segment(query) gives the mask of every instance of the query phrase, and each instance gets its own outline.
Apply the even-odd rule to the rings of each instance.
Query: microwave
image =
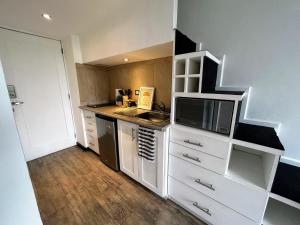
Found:
[[[190,98],[178,97],[175,101],[175,123],[186,126],[210,131],[218,133],[225,135],[230,135],[234,106],[235,102],[228,100],[202,99],[204,98]]]

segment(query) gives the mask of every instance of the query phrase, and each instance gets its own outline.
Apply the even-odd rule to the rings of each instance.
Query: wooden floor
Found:
[[[81,151],[78,147],[73,147],[39,159],[34,160],[28,163],[30,173],[36,194],[39,208],[44,225],[118,225],[122,224],[135,225],[151,224],[164,225],[204,225],[204,224],[170,201],[160,198],[143,187],[120,172],[116,173],[102,164],[94,153]]]

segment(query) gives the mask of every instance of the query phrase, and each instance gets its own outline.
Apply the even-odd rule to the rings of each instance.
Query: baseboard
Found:
[[[76,145],[82,149],[82,150],[86,151],[90,150],[78,142],[76,142]]]

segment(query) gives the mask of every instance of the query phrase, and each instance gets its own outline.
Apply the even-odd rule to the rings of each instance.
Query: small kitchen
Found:
[[[100,224],[117,225],[135,224],[154,225],[297,225],[300,220],[300,154],[298,141],[300,121],[298,100],[299,46],[297,25],[300,4],[292,0],[275,4],[270,0],[260,1],[148,0],[83,1],[36,1],[4,0],[0,8],[0,86],[0,116],[1,150],[0,165],[2,169],[0,224],[11,225],[96,225]]]
[[[167,171],[167,154],[170,117],[172,74],[172,57],[164,57],[145,61],[130,63],[130,59],[125,58],[123,64],[119,65],[106,67],[97,65],[80,64],[76,64],[77,75],[80,98],[80,105],[85,139],[85,143],[78,143],[84,150],[88,149],[99,155],[100,160],[110,168],[116,171],[120,170],[143,185],[164,198],[167,193],[167,188],[165,178]]]

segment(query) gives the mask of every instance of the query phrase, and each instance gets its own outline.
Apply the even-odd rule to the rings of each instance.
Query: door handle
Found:
[[[215,191],[215,189],[212,184],[205,183],[200,180],[201,179],[197,179],[193,181],[201,185],[214,191]]]
[[[189,140],[184,140],[184,144],[185,143],[193,145],[200,147],[202,147],[204,146],[200,143],[196,143]]]
[[[207,208],[205,208],[199,205],[198,202],[194,202],[193,205],[194,206],[204,212],[210,216],[211,216],[211,213],[209,209]]]
[[[199,157],[195,157],[190,155],[186,153],[184,153],[183,156],[184,157],[198,162],[201,163],[201,159],[200,161]]]
[[[13,106],[18,105],[24,104],[25,103],[21,101],[17,101],[15,102],[11,102],[11,103]]]
[[[135,129],[133,127],[131,130],[132,140],[132,142],[135,138],[134,133],[135,133]]]

